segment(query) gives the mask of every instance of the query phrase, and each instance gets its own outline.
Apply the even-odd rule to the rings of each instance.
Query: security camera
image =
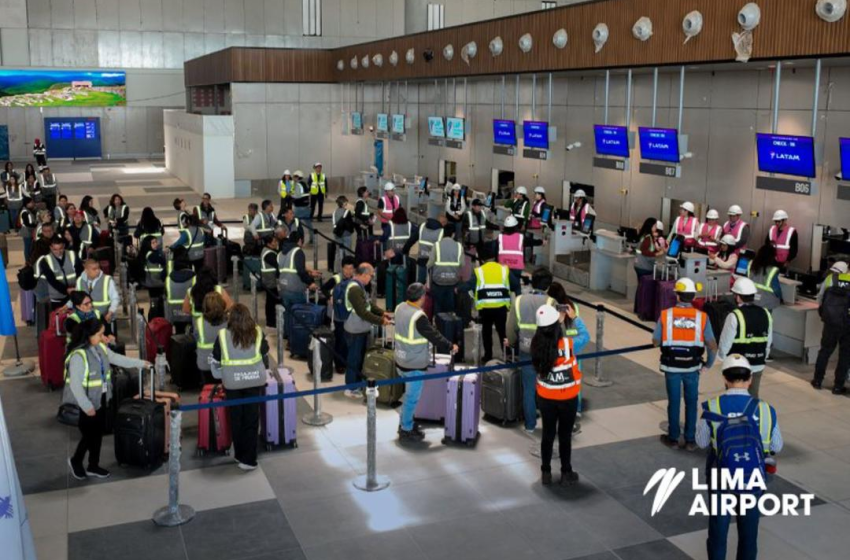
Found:
[[[845,14],[847,9],[847,4],[846,0],[818,0],[816,7],[816,14],[824,20],[831,23],[839,21]]]
[[[651,20],[647,17],[641,17],[634,25],[632,31],[635,38],[642,41],[646,41],[653,35],[653,28]]]
[[[694,156],[695,155],[691,152],[687,152],[680,154],[680,160],[692,159]]]
[[[432,62],[432,61],[434,57],[434,53],[432,49],[428,48],[423,51],[422,55],[425,62],[428,63]]]
[[[844,179],[841,172],[837,172],[834,177],[838,181],[844,181]]]
[[[582,143],[580,142],[575,142],[566,146],[566,150],[569,151],[582,147]]]
[[[752,2],[745,5],[740,11],[738,15],[738,21],[742,28],[750,31],[756,28],[760,24],[761,12],[759,7],[756,3]]]

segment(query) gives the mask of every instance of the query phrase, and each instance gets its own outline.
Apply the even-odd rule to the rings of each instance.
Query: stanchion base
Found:
[[[602,379],[598,379],[594,377],[583,378],[582,382],[587,385],[594,387],[601,388],[612,386],[614,384],[613,381]]]
[[[30,374],[34,369],[34,365],[29,362],[23,361],[10,366],[3,369],[3,375],[6,377],[22,377]]]
[[[302,422],[307,425],[314,426],[323,426],[328,424],[333,421],[333,416],[325,412],[321,412],[317,414],[311,413],[307,414],[302,417]]]
[[[157,510],[154,514],[152,520],[156,525],[164,527],[173,527],[182,525],[192,520],[195,515],[195,511],[191,506],[180,504],[174,511],[169,506],[165,506]]]
[[[377,476],[374,483],[370,484],[366,475],[362,475],[353,481],[353,485],[359,490],[369,492],[376,492],[387,488],[390,484],[389,478],[385,476]]]

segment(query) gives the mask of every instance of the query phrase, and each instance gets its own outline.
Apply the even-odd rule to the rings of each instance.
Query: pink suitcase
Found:
[[[428,380],[424,382],[421,396],[414,413],[414,418],[422,420],[438,422],[443,422],[446,415],[446,398],[448,382],[448,378],[439,378],[441,379]],[[429,374],[447,372],[451,362],[451,357],[447,355],[437,355],[435,359],[435,363],[429,367],[425,373]]]
[[[458,368],[460,374],[449,378],[446,396],[446,411],[444,444],[457,443],[474,446],[478,439],[481,402],[481,386],[478,374],[462,374],[462,368]]]
[[[208,454],[227,454],[232,442],[229,412],[224,406],[211,409],[203,409],[199,410],[197,454],[201,456]],[[204,386],[199,397],[199,403],[220,402],[225,400],[225,392],[223,386],[210,384]]]
[[[297,447],[296,433],[297,419],[297,404],[294,398],[280,400],[272,400],[264,403],[264,411],[261,417],[262,425],[262,431],[267,450],[271,450],[280,446]],[[276,370],[270,372],[265,389],[265,395],[270,396],[291,393],[296,391],[291,368],[281,366]]]

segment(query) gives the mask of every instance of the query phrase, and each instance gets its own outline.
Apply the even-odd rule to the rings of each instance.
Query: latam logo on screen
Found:
[[[802,160],[800,155],[796,154],[779,152],[771,151],[770,154],[771,159],[797,162],[801,162]]]

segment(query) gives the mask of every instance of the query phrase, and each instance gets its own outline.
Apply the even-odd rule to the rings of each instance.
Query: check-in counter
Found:
[[[820,349],[820,343],[823,330],[823,324],[818,313],[818,306],[816,301],[801,298],[792,304],[784,304],[773,310],[773,348],[783,353],[799,357],[807,364],[814,364]]]
[[[589,283],[590,290],[610,290],[624,295],[633,301],[637,288],[637,276],[634,270],[635,255],[624,251],[624,245],[618,244],[615,234],[600,229],[596,234],[597,243],[590,248],[591,256]],[[622,250],[615,250],[619,246]]]

